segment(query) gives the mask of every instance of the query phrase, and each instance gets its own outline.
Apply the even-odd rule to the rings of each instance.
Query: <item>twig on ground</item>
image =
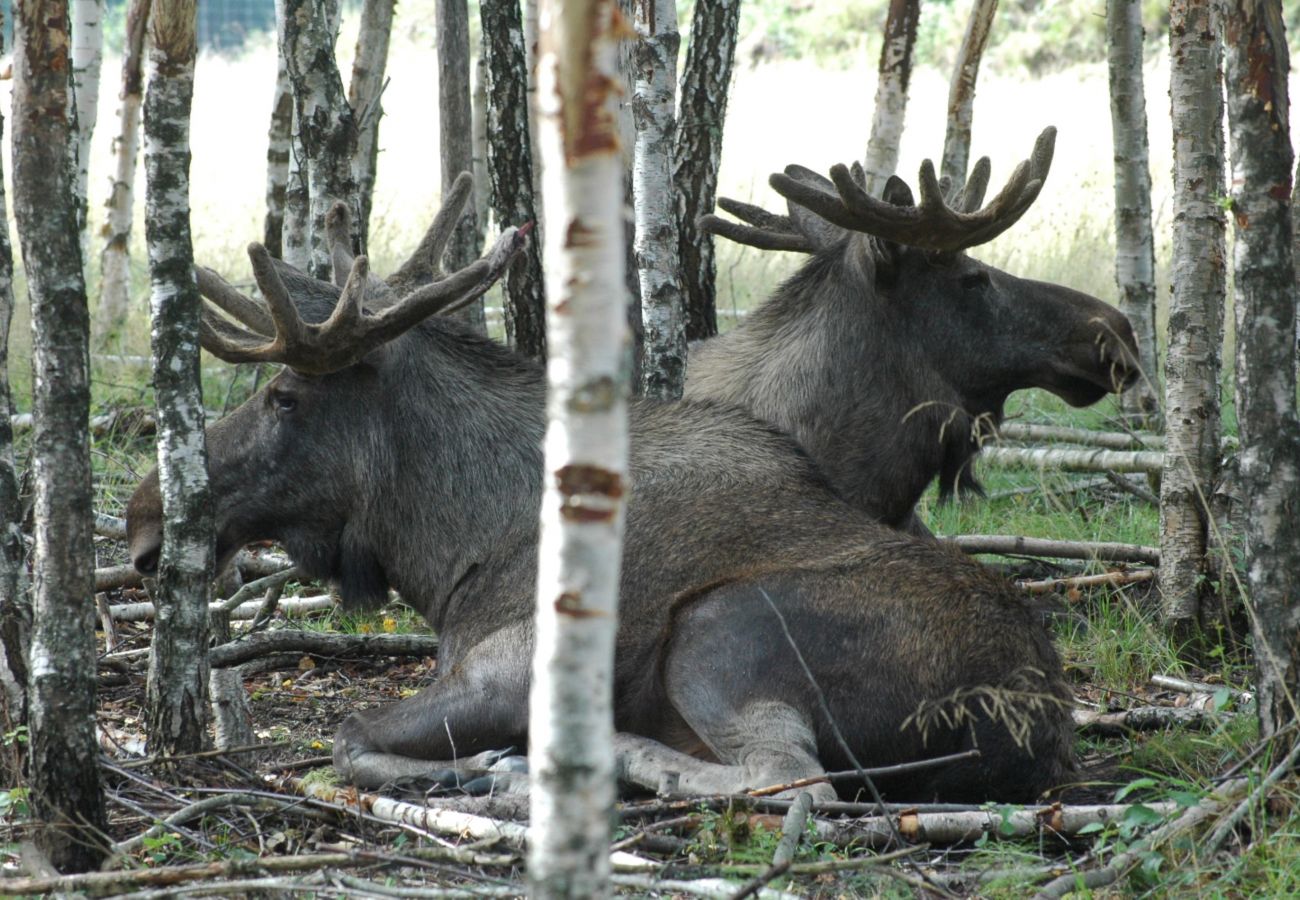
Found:
[[[1164,675],[1155,675],[1150,679],[1153,685],[1169,690],[1190,694],[1208,694],[1213,695],[1225,690],[1229,692],[1235,702],[1245,705],[1255,702],[1255,694],[1251,691],[1232,688],[1226,685],[1217,685],[1200,682],[1195,682]]]
[[[1128,478],[1114,472],[1107,472],[1105,477],[1110,484],[1144,502],[1159,507],[1159,499],[1152,491]]]
[[[192,753],[158,756],[158,755],[135,759],[115,761],[114,766],[121,769],[132,769],[152,765],[156,763],[163,764],[181,760],[217,758],[233,753],[252,752],[261,752],[282,749],[293,745],[288,742],[252,744],[227,748],[192,752]]]
[[[811,810],[813,796],[805,791],[797,796],[783,821],[781,837],[773,855],[772,866],[788,865],[792,862]]]
[[[1088,429],[1024,423],[1007,422],[998,427],[998,432],[1001,439],[1029,442],[1050,441],[1079,444],[1117,450],[1159,450],[1165,448],[1164,436],[1153,434],[1095,431]]]
[[[1164,455],[1162,451],[1126,451],[1099,449],[1093,450],[1083,450],[1052,448],[1017,448],[1002,446],[984,447],[979,458],[996,467],[1053,468],[1074,471],[1107,472],[1159,474],[1162,470]]]
[[[1203,728],[1215,721],[1215,717],[1204,710],[1191,707],[1142,706],[1115,712],[1073,710],[1073,719],[1077,730],[1098,735],[1121,735],[1129,732],[1157,730],[1173,727],[1196,729]]]
[[[291,566],[274,573],[257,579],[242,586],[229,598],[213,605],[216,610],[224,614],[229,614],[245,603],[252,601],[260,595],[278,588],[282,589],[287,582],[297,577],[299,573],[296,566]]]
[[[422,886],[405,888],[366,880],[353,876],[341,875],[337,879],[339,884],[371,895],[400,898],[418,898],[432,900],[457,900],[461,898],[498,897],[515,898],[526,894],[525,885],[481,885],[454,887],[440,887]]]
[[[862,779],[864,775],[870,777],[884,777],[915,772],[940,767],[979,756],[978,748],[928,759],[880,767],[838,771],[801,779],[788,783],[757,788],[746,792],[748,796],[761,797],[822,783],[838,780]]]
[[[1025,495],[1050,493],[1058,495],[1076,493],[1093,489],[1108,484],[1108,479],[1104,476],[1099,476],[1073,481],[1063,486],[1047,489],[1041,484],[1025,485],[1003,489],[991,492],[987,495],[987,500],[996,500]]]
[[[437,652],[438,638],[429,635],[377,634],[335,634],[289,629],[245,635],[210,650],[211,667],[222,668],[237,665],[267,654],[291,651],[330,657],[434,656]]]
[[[306,597],[281,598],[277,605],[278,610],[284,613],[286,617],[297,617],[334,609],[338,604],[330,594]],[[153,602],[145,601],[136,603],[114,605],[109,608],[114,620],[121,622],[135,622],[151,620],[157,614]],[[235,621],[243,621],[254,620],[265,604],[262,598],[243,603],[231,611],[230,620]],[[219,605],[213,604],[213,611],[219,610]]]
[[[1033,594],[1051,593],[1055,591],[1102,586],[1116,587],[1151,581],[1156,577],[1156,569],[1138,569],[1133,570],[1110,572],[1093,575],[1064,577],[1060,578],[1018,582],[1017,586]]]
[[[710,878],[691,880],[662,879],[652,876],[629,874],[614,874],[611,878],[613,886],[646,892],[687,894],[709,900],[731,900],[736,890],[734,885],[722,878]],[[797,895],[765,888],[758,893],[759,900],[799,900]]]
[[[1203,848],[1210,854],[1216,852],[1230,834],[1251,809],[1257,807],[1276,783],[1285,776],[1293,772],[1297,761],[1300,757],[1300,742],[1294,742],[1290,750],[1283,760],[1268,773],[1251,793],[1226,816],[1221,819],[1204,843]]]
[[[155,825],[136,835],[113,845],[113,851],[118,854],[131,853],[149,839],[170,830],[173,825],[182,824],[202,817],[212,811],[234,806],[249,807],[262,811],[284,812],[302,808],[302,801],[297,798],[275,800],[264,795],[241,792],[236,792],[210,796],[194,802],[160,820]]]
[[[1011,535],[958,535],[946,539],[971,555],[982,553],[1027,556],[1041,556],[1072,559],[1093,559],[1103,562],[1145,563],[1159,566],[1159,549],[1155,547],[1111,542],[1084,542],[1051,540]]]

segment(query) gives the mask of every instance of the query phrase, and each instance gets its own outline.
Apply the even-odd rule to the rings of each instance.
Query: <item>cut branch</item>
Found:
[[[959,535],[947,539],[969,554],[992,554],[1094,560],[1101,562],[1142,563],[1159,566],[1160,554],[1158,548],[1139,545],[1111,542],[1081,542],[1052,540],[1009,535]]]

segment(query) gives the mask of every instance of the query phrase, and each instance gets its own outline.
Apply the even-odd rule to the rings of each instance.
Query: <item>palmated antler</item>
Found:
[[[433,314],[455,310],[480,297],[505,271],[514,254],[523,247],[531,225],[504,231],[490,252],[470,265],[434,283],[417,288],[373,315],[364,310],[369,261],[363,255],[353,259],[340,295],[328,320],[316,325],[303,321],[267,250],[260,244],[251,244],[248,250],[255,278],[266,301],[265,307],[239,292],[207,269],[195,269],[201,294],[242,323],[243,328],[217,315],[214,309],[205,305],[201,326],[201,343],[206,350],[229,362],[279,362],[303,374],[322,375],[342,369],[358,361],[375,348],[395,338]]]
[[[746,204],[720,199],[719,206],[746,222],[745,226],[709,215],[700,219],[702,229],[754,247],[811,252],[824,245],[809,222],[802,221],[798,210],[805,210],[827,223],[850,231],[866,233],[893,242],[939,252],[955,252],[988,242],[1013,225],[1037,198],[1050,168],[1057,130],[1049,126],[1038,137],[1031,158],[1018,164],[1005,186],[987,206],[982,206],[991,168],[987,156],[978,160],[962,190],[953,193],[947,180],[939,181],[931,160],[924,160],[919,173],[920,203],[914,204],[906,184],[895,175],[888,180],[882,200],[868,195],[861,165],[834,165],[828,179],[796,164],[769,178],[771,186],[791,203],[791,216],[777,215]]]

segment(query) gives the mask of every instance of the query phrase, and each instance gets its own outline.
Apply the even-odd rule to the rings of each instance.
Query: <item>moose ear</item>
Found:
[[[915,206],[914,196],[906,183],[896,175],[891,175],[885,185],[882,196],[885,201],[895,206],[906,207]]]

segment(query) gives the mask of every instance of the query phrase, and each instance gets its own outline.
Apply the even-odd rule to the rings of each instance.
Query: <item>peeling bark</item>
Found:
[[[520,226],[537,218],[533,192],[532,151],[527,118],[527,72],[521,16],[517,0],[482,0],[480,8],[487,76],[487,156],[491,187],[491,205],[498,227]],[[539,359],[546,357],[545,292],[538,241],[531,241],[512,264],[505,281],[505,319],[507,340],[519,353]]]
[[[78,138],[76,179],[74,189],[77,202],[79,227],[84,233],[88,223],[88,198],[87,187],[91,139],[97,122],[99,89],[103,55],[103,19],[105,12],[104,0],[71,0],[73,16],[72,76]]]
[[[940,175],[949,178],[955,192],[964,186],[969,163],[975,89],[979,67],[986,46],[999,0],[975,0],[967,25],[964,38],[955,61],[948,99],[948,115]]]
[[[356,119],[357,135],[354,168],[359,211],[359,251],[367,253],[369,222],[378,155],[378,130],[383,111],[381,102],[395,5],[395,0],[365,0],[362,8],[361,21],[348,94],[348,103]]]
[[[159,0],[150,14],[149,78],[144,113],[146,188],[146,229],[151,287],[153,378],[155,389],[159,478],[163,510],[163,542],[154,599],[157,611],[146,696],[147,735],[150,753],[172,754],[200,751],[207,741],[208,687],[208,600],[214,565],[212,502],[208,481],[200,373],[199,332],[201,301],[194,279],[189,206],[190,120],[196,51],[196,0]]]
[[[1225,20],[1225,62],[1232,159],[1232,212],[1235,226],[1234,281],[1236,320],[1236,405],[1241,443],[1240,476],[1245,497],[1246,571],[1251,603],[1261,737],[1267,739],[1283,732],[1296,716],[1295,701],[1300,695],[1300,511],[1300,418],[1297,414],[1295,357],[1296,327],[1294,240],[1291,206],[1293,153],[1289,137],[1288,56],[1280,5],[1266,0],[1229,0]]]
[[[679,38],[674,0],[637,0],[636,25],[642,36],[635,44],[636,85],[632,103],[635,122],[634,192],[635,196],[635,261],[638,269],[644,339],[641,373],[643,394],[659,400],[680,400],[685,380],[686,350],[684,300],[679,281],[680,266],[671,164],[675,133],[675,85]]]
[[[867,192],[879,197],[886,181],[896,170],[900,143],[904,125],[908,90],[912,67],[912,56],[920,10],[920,0],[890,0],[879,64],[872,126],[864,163]]]
[[[1174,222],[1172,276],[1165,397],[1167,447],[1161,484],[1161,590],[1166,627],[1182,639],[1190,636],[1198,626],[1207,627],[1218,614],[1213,587],[1216,572],[1211,557],[1211,512],[1207,505],[1218,480],[1220,421],[1219,379],[1225,287],[1224,216],[1218,202],[1224,191],[1219,23],[1214,0],[1173,0],[1171,7],[1171,99],[1174,140]]]
[[[1143,37],[1140,0],[1108,0],[1107,13],[1110,99],[1114,149],[1116,236],[1116,282],[1120,293],[1119,306],[1132,323],[1139,350],[1142,377],[1121,395],[1121,407],[1136,425],[1160,426],[1158,359],[1156,340],[1156,298],[1154,241],[1152,223],[1148,133],[1143,77]]]
[[[286,231],[293,230],[290,242],[300,248],[305,248],[305,235],[301,228],[289,224],[286,219],[287,194],[290,177],[290,163],[293,152],[293,95],[283,54],[277,54],[277,76],[268,133],[266,205],[263,243],[274,258],[284,258],[284,244]],[[296,220],[299,226],[305,216]]]
[[[110,335],[121,327],[130,311],[130,243],[133,220],[134,190],[143,97],[142,61],[145,29],[149,14],[150,0],[131,0],[126,17],[118,132],[113,141],[115,165],[110,196],[106,204],[107,214],[101,234],[104,240],[101,256],[101,279],[97,324],[100,336]]]
[[[676,194],[680,265],[686,297],[687,340],[700,340],[717,334],[716,303],[716,265],[712,235],[701,232],[697,224],[699,217],[712,211],[716,202],[717,182],[727,104],[739,24],[740,0],[698,0],[693,11],[690,37],[680,83],[680,109],[673,163],[673,182]]]
[[[89,395],[88,312],[74,190],[73,147],[77,137],[67,114],[70,109],[70,38],[67,0],[23,0],[15,5],[13,176],[15,210],[31,302],[35,423],[33,445],[35,492],[34,600],[28,680],[29,772],[38,846],[58,869],[80,871],[95,868],[107,853],[106,823],[95,736],[95,616],[92,592],[94,566],[92,492],[88,429]]]
[[[544,0],[538,103],[548,219],[544,230],[550,348],[545,466],[548,475],[541,508],[536,646],[530,702],[531,823],[528,871],[531,897],[605,896],[609,891],[609,845],[615,789],[614,776],[612,693],[619,569],[627,477],[626,314],[622,299],[625,253],[622,220],[624,170],[612,97],[617,65],[615,0]]]

